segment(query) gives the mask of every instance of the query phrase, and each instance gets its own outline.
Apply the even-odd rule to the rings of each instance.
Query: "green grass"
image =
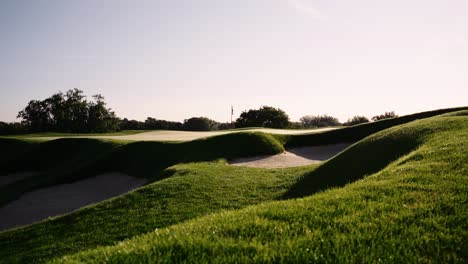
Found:
[[[302,167],[296,168],[267,170],[229,166],[221,162],[179,164],[165,170],[163,175],[166,179],[152,183],[127,194],[80,210],[71,214],[29,226],[0,233],[0,262],[11,263],[24,263],[41,262],[58,256],[96,247],[100,245],[111,245],[119,241],[152,231],[156,228],[162,228],[214,212],[237,209],[267,201],[278,199],[286,193],[299,177],[314,167]]]
[[[468,110],[468,107],[456,107],[458,108],[438,109],[440,110],[429,111],[407,115],[395,118],[386,119],[374,122],[366,123],[344,128],[322,132],[312,134],[300,135],[289,135],[277,136],[285,145],[285,147],[307,146],[329,144],[345,142],[355,142],[375,133],[391,127],[407,123],[415,120],[432,117],[443,114],[447,114],[459,111]]]
[[[422,120],[381,132],[364,140],[313,171],[324,170],[333,173],[337,169],[327,168],[327,164],[345,165],[353,162],[345,160],[348,151],[353,151],[355,155],[380,154],[382,159],[397,158],[375,173],[357,172],[368,176],[346,186],[322,191],[305,198],[265,203],[237,210],[219,212],[154,231],[108,247],[100,247],[58,259],[53,263],[131,263],[200,262],[221,263],[258,262],[267,263],[272,262],[296,263],[319,262],[327,263],[370,262],[401,263],[430,262],[450,262],[467,263],[468,215],[467,205],[468,177],[468,116],[446,116]],[[398,142],[391,147],[402,149],[393,153],[406,153],[399,157],[384,154],[388,149],[381,149],[390,139]],[[351,170],[348,174],[344,173],[340,176],[356,181],[356,171]],[[409,149],[401,143],[411,139],[418,142]],[[374,147],[381,151],[368,153]],[[310,176],[306,173],[299,182]]]
[[[468,134],[467,116],[446,116],[417,121],[380,132],[352,146],[344,152],[320,166],[268,170],[226,166],[222,162],[181,164],[165,170],[160,176],[165,179],[153,183],[128,194],[80,210],[74,213],[37,224],[0,233],[0,259],[6,263],[43,262],[53,258],[105,245],[112,245],[124,239],[135,238],[112,247],[101,247],[62,259],[65,263],[76,259],[85,262],[123,262],[208,261],[223,262],[242,261],[289,262],[326,261],[357,262],[381,259],[388,262],[396,261],[463,260],[463,245],[460,241],[467,240],[466,225],[459,221],[467,216],[462,204],[466,202],[466,174]],[[420,216],[405,208],[420,208],[426,224],[419,224]],[[432,197],[440,197],[442,204],[431,208]],[[269,203],[265,202],[287,198],[304,197],[308,198]],[[442,237],[432,227],[441,223]],[[448,211],[444,209],[452,198],[454,202]],[[342,188],[325,191],[357,180]],[[444,238],[445,245],[434,241]],[[200,218],[196,218],[215,212],[219,213]],[[257,204],[246,209],[234,210]]]
[[[32,133],[26,134],[12,135],[8,135],[0,136],[0,138],[18,138],[20,139],[29,138],[54,137],[73,137],[94,136],[117,136],[132,135],[141,133],[150,131],[148,130],[123,130],[118,132],[102,133],[70,133],[48,132]]]
[[[279,153],[294,137],[274,136],[262,133],[236,133],[181,143],[104,141],[92,139],[63,139],[40,143],[14,139],[0,139],[0,144],[15,153],[13,159],[3,153],[0,171],[37,170],[44,172],[41,177],[31,177],[0,189],[0,202],[13,199],[22,193],[39,187],[70,181],[109,171],[120,171],[131,175],[151,178],[153,183],[122,196],[81,209],[74,213],[21,228],[0,232],[0,263],[28,263],[49,261],[56,257],[78,253],[58,261],[109,262],[200,262],[211,260],[215,262],[314,262],[376,262],[379,258],[385,262],[462,262],[468,259],[466,247],[467,229],[467,178],[468,110],[420,120],[398,126],[374,134],[355,144],[334,158],[318,166],[268,170],[228,166],[222,162],[203,162],[252,155]],[[316,141],[316,136],[311,134],[305,144]],[[365,135],[360,129],[354,135]],[[290,199],[282,202],[272,201]]]
[[[181,162],[209,161],[224,158],[229,159],[239,157],[279,153],[284,151],[283,145],[272,136],[259,132],[249,132],[224,135],[180,143],[158,142],[129,142],[112,140],[102,140],[82,138],[70,138],[41,142],[32,143],[15,139],[3,139],[4,144],[12,147],[24,144],[22,155],[16,155],[14,159],[0,166],[0,172],[4,174],[21,171],[38,171],[41,175],[35,175],[10,184],[0,187],[0,205],[15,199],[25,192],[39,188],[74,181],[102,173],[116,171],[139,177],[145,177],[155,179],[162,179],[159,175],[166,168]]]

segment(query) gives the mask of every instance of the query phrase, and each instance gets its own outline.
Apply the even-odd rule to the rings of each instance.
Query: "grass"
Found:
[[[467,167],[468,121],[465,115],[431,118],[392,128],[368,137],[322,165],[296,168],[268,170],[228,166],[221,162],[180,164],[167,169],[160,174],[163,179],[125,195],[80,210],[71,214],[33,225],[0,233],[0,259],[6,263],[42,262],[71,253],[81,252],[57,261],[62,262],[191,262],[311,262],[357,262],[381,260],[389,262],[425,262],[437,260],[460,261],[467,257],[462,254],[467,235],[466,212],[462,207],[466,200],[466,179]],[[103,247],[131,237],[128,241],[109,247]],[[308,196],[309,197],[278,202],[270,201]],[[443,239],[444,243],[436,243],[437,239]],[[216,141],[209,144],[219,145]]]
[[[128,194],[81,209],[73,213],[24,227],[0,232],[0,263],[29,263],[50,261],[54,258],[74,254],[54,261],[61,262],[206,262],[376,262],[379,258],[384,262],[461,262],[468,260],[466,242],[468,237],[466,201],[467,178],[468,111],[461,111],[399,125],[367,137],[332,159],[318,166],[268,170],[226,166],[223,161],[204,162],[213,160],[282,152],[284,144],[292,144],[294,136],[275,136],[262,133],[236,133],[181,143],[104,141],[92,139],[63,139],[40,143],[15,139],[0,139],[0,144],[13,152],[13,159],[3,153],[0,171],[40,170],[44,176],[28,178],[0,189],[0,202],[13,199],[22,193],[39,187],[78,179],[109,171],[120,171],[131,175],[151,178],[153,182]],[[315,134],[311,134],[305,144],[316,141]],[[50,157],[42,153],[57,153]]]
[[[376,149],[386,145],[388,140],[397,140],[396,148],[403,148],[400,153],[407,152],[386,166],[376,172],[360,173],[368,176],[342,187],[324,190],[304,198],[264,203],[237,210],[219,212],[153,231],[111,246],[99,247],[54,260],[53,263],[148,263],[183,262],[238,263],[242,262],[289,263],[321,262],[325,263],[350,262],[382,262],[391,263],[438,262],[467,263],[468,215],[467,204],[468,168],[468,116],[446,116],[417,121],[379,133],[362,141],[333,159],[312,171],[316,172],[331,163],[351,164],[345,160],[348,151],[364,155],[375,145]],[[403,136],[403,142],[410,139],[419,142],[409,150],[399,141]],[[356,180],[355,170],[340,176]],[[310,176],[306,173],[298,183]],[[382,155],[382,159],[388,159],[389,155]],[[380,155],[388,149],[380,149]],[[328,172],[335,172],[329,167]]]
[[[284,135],[280,140],[285,143],[285,147],[310,146],[316,145],[331,144],[345,142],[355,142],[364,138],[370,135],[388,128],[407,123],[420,119],[427,118],[443,114],[447,114],[459,111],[468,110],[468,107],[456,107],[458,108],[438,109],[440,110],[429,111],[407,115],[395,118],[386,119],[374,122],[366,123],[344,128],[322,132],[312,134],[300,135]]]
[[[72,137],[95,136],[117,136],[132,135],[141,133],[150,131],[148,130],[122,130],[122,131],[106,133],[67,133],[51,132],[29,133],[28,134],[10,135],[0,136],[0,138],[18,138],[22,139],[26,138],[30,138],[53,137]]]
[[[0,232],[0,263],[24,263],[41,262],[59,256],[104,245],[111,245],[125,239],[152,231],[156,228],[162,228],[207,214],[224,210],[238,209],[247,206],[277,199],[284,195],[299,177],[314,167],[302,167],[296,168],[267,170],[229,166],[220,160],[219,162],[182,164],[169,168],[163,172],[164,179],[145,186],[127,194],[98,204],[94,206],[90,206],[68,215],[25,227],[4,232]]]
[[[59,139],[50,141],[32,143],[15,139],[3,139],[6,145],[13,147],[19,145],[23,146],[22,155],[16,155],[15,159],[3,164],[0,168],[2,174],[21,171],[38,171],[41,175],[35,175],[7,185],[0,187],[0,205],[15,199],[25,192],[40,188],[73,181],[111,171],[116,171],[139,177],[145,177],[155,179],[162,179],[159,175],[163,170],[178,163],[200,161],[208,161],[223,158],[234,158],[238,157],[280,153],[285,149],[273,136],[259,132],[237,133],[179,143],[159,142],[132,142],[78,138]]]

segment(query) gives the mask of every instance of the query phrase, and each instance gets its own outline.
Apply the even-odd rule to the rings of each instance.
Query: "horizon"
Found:
[[[94,94],[103,94],[106,102],[118,117],[144,121],[148,116],[163,120],[180,121],[192,117],[204,116],[219,122],[230,122],[231,105],[234,105],[234,121],[243,111],[267,105],[284,110],[293,122],[306,115],[331,115],[343,122],[355,115],[374,116],[393,110],[399,116],[419,112],[467,105],[468,91],[468,15],[468,2],[459,0],[445,2],[416,0],[411,2],[399,0],[386,3],[376,3],[370,0],[348,1],[267,0],[231,1],[207,0],[194,2],[186,0],[166,1],[88,1],[5,1],[0,4],[0,54],[3,58],[0,62],[0,121],[19,121],[15,116],[30,100],[46,98],[57,92],[77,88],[84,91],[88,98]]]

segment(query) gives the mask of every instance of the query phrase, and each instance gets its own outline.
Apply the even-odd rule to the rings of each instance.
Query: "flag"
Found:
[[[231,104],[231,115],[235,114],[234,113],[233,106]]]

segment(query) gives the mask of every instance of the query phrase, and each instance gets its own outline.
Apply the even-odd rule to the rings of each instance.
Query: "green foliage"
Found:
[[[468,212],[465,205],[468,168],[468,156],[465,151],[468,146],[468,119],[464,116],[440,117],[419,121],[384,132],[363,141],[361,147],[381,141],[399,140],[400,136],[416,139],[419,143],[418,148],[404,155],[380,171],[345,187],[329,190],[301,199],[265,203],[239,210],[216,213],[137,236],[116,245],[85,251],[56,260],[51,263],[165,263],[169,262],[226,263],[307,263],[311,262],[334,263],[384,262],[389,263],[417,263],[422,262],[465,263],[467,259],[467,247],[465,241],[468,236]],[[387,150],[381,149],[380,155]]]
[[[16,134],[16,135],[20,134],[24,134],[29,132],[29,127],[21,123],[15,122],[8,123],[4,122],[0,122],[0,135],[11,135]]]
[[[335,117],[330,116],[326,115],[319,115],[315,116],[311,115],[301,117],[300,122],[305,127],[307,128],[316,127],[339,126],[340,124],[339,120]]]
[[[354,116],[350,119],[348,119],[348,121],[342,124],[346,126],[351,126],[361,124],[370,122],[368,121],[370,120],[367,117],[363,116],[356,115],[358,116]]]
[[[206,117],[193,117],[188,119],[184,120],[184,125],[183,123],[184,130],[193,131],[207,131],[216,130],[217,128],[217,122]]]
[[[235,128],[250,127],[257,127],[280,128],[287,128],[289,125],[289,118],[287,114],[281,109],[268,106],[262,106],[259,110],[250,109],[252,110],[242,112],[240,116],[236,121]]]
[[[76,89],[68,90],[65,94],[59,92],[44,100],[31,100],[25,108],[18,113],[18,118],[22,118],[24,123],[34,132],[43,132],[47,131],[64,132],[109,132],[118,130],[119,122],[114,113],[111,109],[107,108],[102,95],[93,95],[94,101],[88,102],[82,90]]]
[[[385,119],[398,117],[398,115],[396,115],[394,111],[390,111],[392,112],[385,112],[385,113],[381,115],[377,115],[373,117],[372,118],[373,121],[376,121]]]

